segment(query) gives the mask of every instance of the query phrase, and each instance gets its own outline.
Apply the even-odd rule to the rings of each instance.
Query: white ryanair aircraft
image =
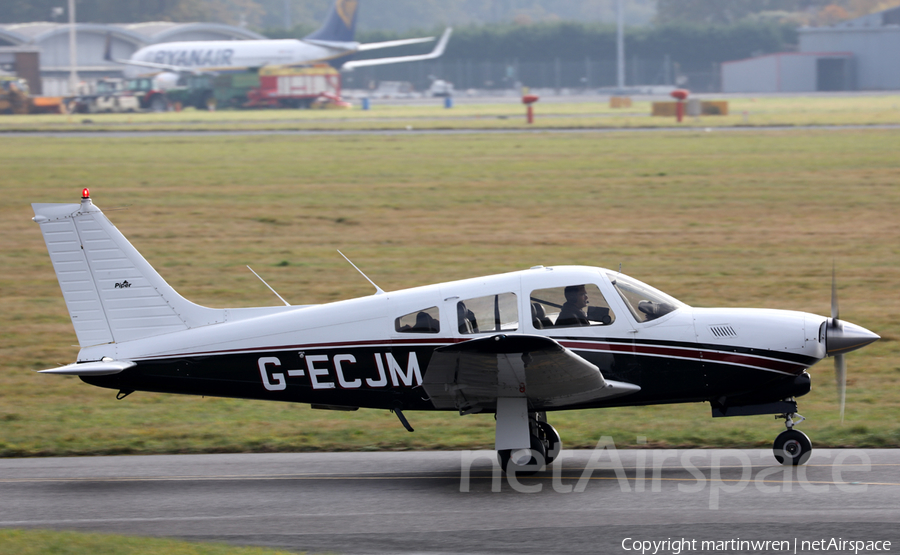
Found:
[[[137,50],[128,60],[112,58],[108,39],[104,59],[126,65],[125,74],[131,78],[141,72],[141,68],[178,73],[198,73],[263,67],[269,65],[296,65],[326,62],[337,63],[343,69],[349,70],[360,67],[433,59],[442,56],[453,30],[446,29],[434,49],[428,54],[358,60],[342,61],[338,59],[360,52],[435,41],[435,37],[416,38],[361,44],[354,39],[358,7],[358,0],[336,0],[324,24],[316,31],[300,40],[293,39],[193,41],[157,43]]]
[[[552,411],[671,403],[710,402],[713,417],[766,414],[783,417],[787,428],[774,442],[775,457],[784,464],[801,464],[810,456],[811,442],[793,426],[800,421],[796,399],[811,390],[809,368],[826,356],[834,356],[843,413],[845,378],[843,355],[880,338],[862,327],[840,320],[833,287],[831,317],[783,310],[694,308],[620,272],[581,266],[535,267],[521,271],[388,292],[379,289],[371,296],[320,305],[217,309],[198,306],[176,293],[93,203],[86,188],[79,204],[33,204],[81,348],[76,362],[43,373],[80,376],[87,383],[116,390],[120,399],[134,390],[308,403],[315,408],[353,411],[360,407],[393,410],[407,429],[413,431],[403,411],[455,411],[462,415],[481,412],[496,414],[495,444],[503,470],[532,472],[553,461],[561,449],[561,438],[546,418]]]

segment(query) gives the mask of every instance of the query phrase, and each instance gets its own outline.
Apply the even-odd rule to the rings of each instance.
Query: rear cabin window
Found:
[[[506,331],[514,331],[518,329],[518,315],[517,298],[515,294],[510,292],[464,300],[457,303],[457,311],[459,331],[462,334],[488,333]]]
[[[568,286],[534,290],[530,297],[532,322],[536,329],[547,329],[588,326],[611,325],[615,320],[615,315],[597,286],[593,284],[573,284]]]
[[[435,306],[407,314],[396,319],[395,322],[395,331],[402,333],[439,333],[440,329],[439,314],[438,307]]]

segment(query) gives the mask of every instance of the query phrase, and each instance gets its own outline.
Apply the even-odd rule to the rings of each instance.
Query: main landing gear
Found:
[[[512,472],[521,475],[530,475],[538,472],[551,463],[557,458],[562,448],[562,444],[559,434],[546,420],[546,414],[542,412],[528,414],[531,445],[529,449],[504,449],[497,452],[500,465],[504,472],[508,474]]]
[[[774,442],[773,447],[774,456],[778,462],[784,465],[791,465],[796,466],[807,462],[811,454],[812,448],[810,440],[804,433],[793,429],[793,425],[801,423],[805,418],[797,413],[784,413],[775,417],[785,419],[786,430],[777,436]],[[799,419],[795,422],[794,417]]]

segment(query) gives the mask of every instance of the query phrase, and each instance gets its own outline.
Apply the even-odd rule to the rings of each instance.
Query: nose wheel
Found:
[[[776,459],[780,464],[797,466],[806,463],[811,455],[812,447],[810,440],[804,433],[793,429],[793,425],[801,423],[805,418],[795,412],[794,414],[782,414],[775,418],[784,418],[787,430],[778,435],[775,440],[773,446],[773,452]],[[795,422],[792,417],[797,417],[800,419]]]

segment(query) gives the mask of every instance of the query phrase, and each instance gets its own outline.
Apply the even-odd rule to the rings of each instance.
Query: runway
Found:
[[[900,126],[895,124],[873,125],[813,125],[805,126],[783,125],[769,125],[701,128],[697,127],[627,127],[561,128],[479,128],[461,129],[439,128],[417,128],[387,125],[381,129],[345,129],[291,130],[279,129],[273,130],[233,129],[211,130],[143,130],[123,131],[82,129],[67,131],[0,131],[0,138],[61,138],[80,139],[89,138],[120,139],[162,137],[267,136],[397,136],[456,135],[539,134],[574,134],[595,135],[673,132],[684,133],[739,133],[768,131],[801,131],[898,130]]]
[[[510,480],[496,472],[494,452],[480,451],[148,456],[0,460],[0,526],[10,528],[45,528],[171,537],[273,547],[315,553],[653,553],[642,542],[657,542],[655,553],[723,552],[732,553],[783,553],[786,545],[791,553],[818,553],[811,542],[823,540],[890,542],[889,550],[900,550],[900,450],[815,450],[808,466],[795,469],[777,465],[770,450],[617,450],[610,444],[596,450],[563,451],[559,461],[537,476]]]

